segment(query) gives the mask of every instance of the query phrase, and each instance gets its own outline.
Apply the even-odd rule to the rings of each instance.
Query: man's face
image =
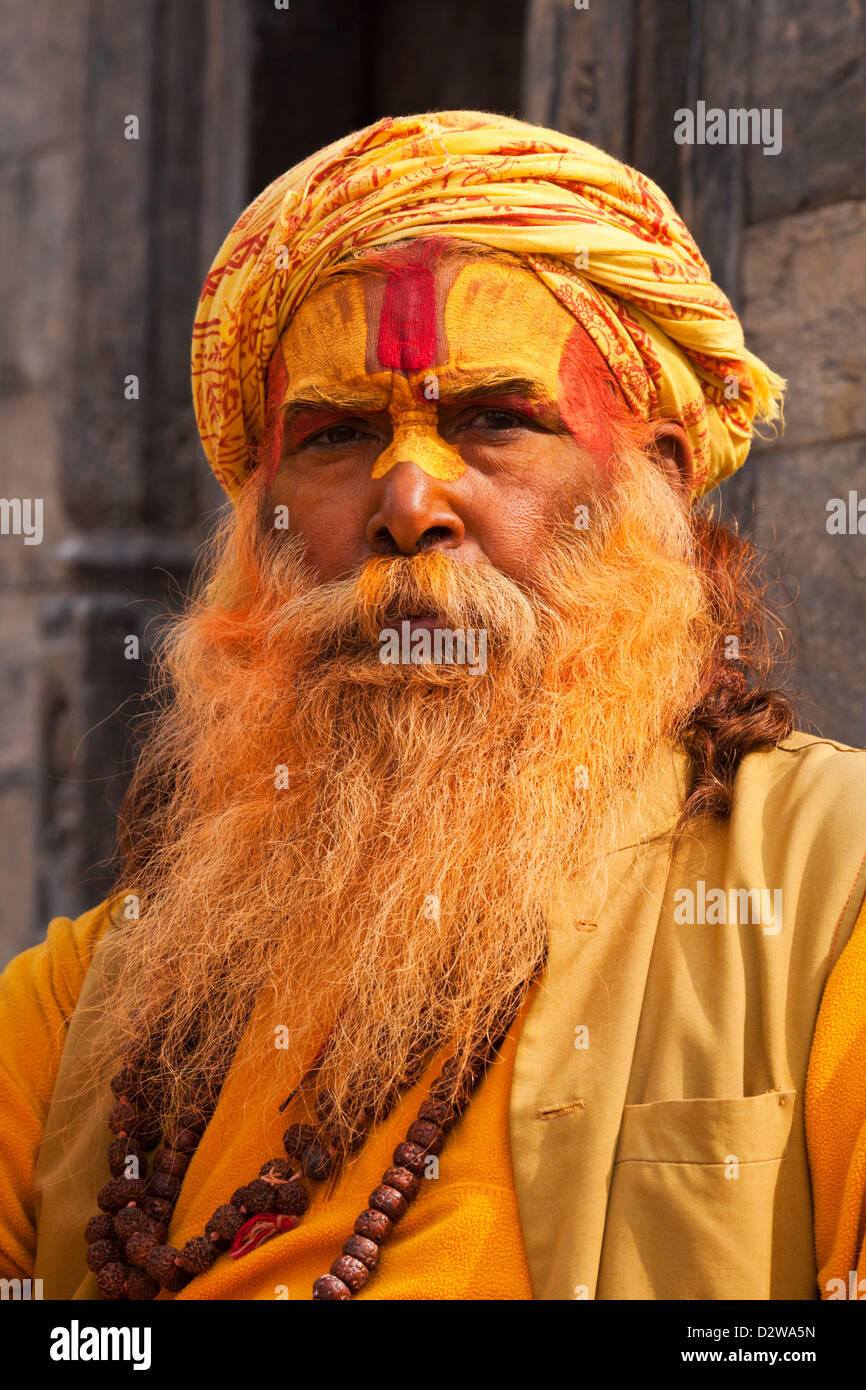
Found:
[[[540,545],[568,500],[588,499],[597,488],[608,451],[595,408],[578,409],[562,374],[563,355],[576,330],[575,321],[531,271],[489,260],[460,260],[441,263],[433,273],[411,266],[384,277],[349,276],[326,283],[303,303],[282,338],[282,350],[289,366],[283,450],[271,491],[272,505],[288,505],[289,531],[305,540],[307,558],[321,582],[348,577],[373,555],[410,555],[435,546],[465,564],[488,563],[518,582],[531,575]]]

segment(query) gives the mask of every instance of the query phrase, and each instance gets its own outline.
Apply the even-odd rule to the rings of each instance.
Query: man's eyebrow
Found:
[[[438,399],[448,403],[455,403],[465,399],[475,399],[497,396],[522,396],[540,400],[552,404],[549,389],[541,382],[532,378],[487,374],[463,382],[445,383],[440,384]]]
[[[361,412],[379,412],[387,409],[381,390],[375,393],[338,393],[322,391],[317,388],[311,388],[309,395],[290,398],[280,406],[279,413],[287,420],[305,412],[333,411],[338,412],[354,411]]]

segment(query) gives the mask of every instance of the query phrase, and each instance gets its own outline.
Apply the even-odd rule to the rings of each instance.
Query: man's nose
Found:
[[[402,554],[411,555],[425,549],[454,549],[460,546],[465,536],[465,528],[449,494],[449,484],[444,480],[432,476],[410,460],[404,459],[395,463],[380,481],[378,504],[367,525],[367,540],[376,554],[393,553],[395,548]]]

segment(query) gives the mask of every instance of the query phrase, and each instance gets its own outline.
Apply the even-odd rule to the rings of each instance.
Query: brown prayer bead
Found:
[[[352,1293],[357,1293],[366,1283],[370,1276],[370,1271],[364,1263],[343,1253],[333,1263],[330,1270],[330,1274],[343,1282]]]
[[[180,1191],[182,1184],[182,1179],[165,1172],[155,1172],[150,1180],[149,1193],[168,1200],[172,1200],[176,1198]]]
[[[452,1080],[462,1072],[473,1081],[479,1080],[486,1068],[491,1052],[490,1044],[481,1043],[472,1048],[464,1068],[463,1064],[458,1062],[457,1056],[447,1059],[442,1068],[442,1077]]]
[[[126,1257],[131,1265],[143,1269],[146,1265],[147,1259],[152,1249],[160,1243],[151,1232],[136,1232],[129,1237],[126,1242]]]
[[[141,1268],[132,1268],[127,1271],[126,1282],[126,1295],[128,1299],[138,1301],[148,1301],[155,1298],[159,1292],[160,1286],[158,1282],[150,1276]]]
[[[120,1099],[110,1112],[108,1121],[109,1127],[114,1134],[118,1135],[122,1134],[131,1135],[138,1118],[138,1111],[127,1099]]]
[[[394,1109],[400,1097],[398,1087],[392,1086],[378,1098],[375,1108],[375,1122],[379,1123],[388,1117]]]
[[[114,1139],[109,1146],[108,1155],[109,1168],[114,1177],[118,1177],[125,1173],[127,1166],[127,1159],[131,1157],[136,1158],[139,1173],[143,1172],[145,1163],[145,1149],[141,1142],[136,1138],[126,1135]]]
[[[274,1191],[273,1187],[260,1178],[258,1178],[236,1190],[230,1200],[232,1205],[239,1207],[249,1215],[254,1215],[273,1209]]]
[[[393,1230],[393,1224],[386,1214],[378,1210],[370,1208],[361,1213],[354,1223],[354,1233],[380,1245],[386,1240]]]
[[[144,1050],[140,1041],[129,1041],[122,1044],[120,1052],[120,1059],[123,1067],[128,1067],[137,1075],[142,1063]],[[137,1026],[140,1036],[147,1036],[148,1030],[147,1021],[143,1010],[136,1010],[132,1021]]]
[[[112,1240],[114,1233],[114,1226],[113,1217],[108,1213],[90,1218],[85,1229],[85,1238],[89,1245],[100,1240]]]
[[[416,1084],[426,1068],[426,1057],[423,1055],[418,1055],[410,1060],[405,1067],[402,1077],[402,1084],[405,1089],[409,1089]]]
[[[167,1147],[177,1152],[190,1155],[194,1153],[200,1141],[201,1136],[198,1131],[187,1127],[175,1129],[169,1137]]]
[[[238,1208],[230,1204],[224,1204],[217,1208],[205,1228],[205,1235],[210,1239],[222,1250],[227,1249],[233,1242],[238,1232],[245,1222],[246,1218]]]
[[[113,1262],[105,1265],[100,1269],[97,1275],[97,1281],[99,1289],[103,1297],[112,1300],[118,1300],[126,1297],[127,1281],[127,1268],[123,1263]]]
[[[188,1241],[181,1252],[180,1257],[182,1266],[191,1276],[204,1272],[209,1269],[219,1256],[219,1252],[215,1244],[204,1237],[197,1237]]]
[[[110,1081],[110,1089],[116,1097],[134,1100],[138,1092],[138,1084],[134,1071],[128,1066],[124,1066]]]
[[[409,1052],[407,1064],[404,1074],[404,1085],[408,1087],[413,1086],[427,1068],[429,1057],[433,1043],[430,1037],[422,1038],[412,1045]]]
[[[403,1141],[395,1149],[393,1155],[393,1165],[400,1167],[405,1167],[420,1178],[425,1173],[428,1155],[417,1143]]]
[[[189,1129],[201,1136],[208,1123],[197,1107],[186,1105],[179,1110],[176,1121],[176,1127],[180,1130]]]
[[[496,1050],[496,1046],[487,1041],[477,1045],[472,1051],[468,1065],[469,1073],[476,1082],[482,1078],[486,1071],[490,1061]]]
[[[315,1141],[316,1131],[312,1126],[299,1124],[292,1124],[286,1130],[283,1137],[283,1144],[289,1159],[298,1157]]]
[[[427,1120],[418,1120],[412,1124],[407,1134],[407,1140],[418,1145],[427,1152],[438,1155],[441,1151],[444,1144],[444,1134],[438,1126]]]
[[[179,1292],[189,1281],[189,1274],[178,1264],[179,1252],[172,1246],[163,1245],[154,1247],[148,1256],[145,1267],[147,1274],[170,1292]]]
[[[87,1265],[91,1271],[97,1272],[107,1265],[121,1261],[123,1253],[120,1247],[116,1241],[107,1239],[101,1239],[89,1245],[86,1257]]]
[[[429,1121],[437,1125],[446,1133],[456,1122],[457,1117],[452,1107],[445,1101],[435,1100],[428,1098],[420,1105],[417,1119]]]
[[[135,1128],[135,1136],[140,1142],[145,1150],[150,1150],[158,1144],[162,1136],[162,1127],[158,1117],[149,1113],[140,1116]]]
[[[366,1265],[368,1269],[372,1270],[378,1262],[379,1256],[379,1247],[374,1241],[359,1235],[355,1234],[348,1238],[343,1247],[343,1253],[360,1261]]]
[[[259,1176],[266,1181],[272,1179],[278,1182],[284,1182],[291,1179],[293,1170],[291,1164],[285,1159],[278,1158],[267,1161],[260,1169]]]
[[[329,1273],[317,1279],[313,1286],[313,1299],[319,1301],[346,1301],[351,1299],[351,1291],[343,1281]]]
[[[173,1214],[173,1204],[162,1197],[148,1196],[142,1202],[143,1209],[154,1223],[169,1225]]]
[[[150,1223],[149,1218],[141,1208],[127,1206],[117,1213],[114,1219],[114,1232],[120,1239],[126,1239],[137,1232],[149,1232]]]
[[[109,1115],[109,1128],[119,1137],[137,1138],[145,1149],[153,1147],[160,1135],[160,1127],[158,1119],[150,1112],[138,1108],[123,1098],[114,1106]]]
[[[467,1076],[456,1088],[453,1081],[441,1076],[432,1084],[430,1094],[433,1099],[446,1101],[457,1115],[466,1107],[474,1089],[474,1085],[471,1078]]]
[[[407,1202],[412,1201],[420,1189],[420,1180],[408,1169],[404,1167],[392,1167],[387,1169],[382,1178],[382,1183],[395,1189],[403,1195]]]
[[[154,1172],[165,1172],[176,1177],[182,1177],[185,1173],[191,1160],[189,1155],[164,1148],[156,1156],[154,1160]]]
[[[88,1262],[95,1271],[101,1292],[108,1298],[151,1299],[161,1287],[176,1293],[194,1276],[205,1271],[234,1240],[247,1218],[268,1211],[300,1217],[311,1202],[309,1192],[287,1159],[271,1159],[261,1167],[259,1176],[236,1190],[230,1202],[218,1208],[201,1235],[187,1242],[182,1253],[164,1243],[182,1180],[215,1105],[205,1082],[192,1084],[163,1150],[155,1158],[151,1180],[121,1177],[130,1154],[139,1160],[146,1174],[145,1148],[153,1147],[160,1135],[157,1103],[142,1092],[129,1064],[111,1082],[117,1101],[111,1112],[111,1127],[116,1136],[109,1147],[109,1165],[114,1179],[102,1188],[97,1199],[103,1213],[87,1222]],[[364,1287],[379,1259],[379,1250],[418,1192],[430,1156],[441,1152],[446,1132],[457,1122],[499,1041],[482,1040],[471,1052],[468,1064],[449,1057],[379,1184],[329,1272],[313,1284],[314,1300],[347,1301]],[[313,1125],[293,1124],[286,1129],[283,1142],[289,1159],[300,1159],[302,1171],[314,1182],[329,1177],[346,1152],[362,1146],[370,1121],[384,1119],[400,1098],[402,1086],[395,1086],[324,1140]],[[336,1105],[330,1090],[315,1097],[319,1125],[333,1124]],[[424,1067],[427,1044],[413,1048],[404,1080],[412,1082]]]
[[[308,1190],[300,1181],[294,1180],[278,1186],[274,1189],[273,1208],[278,1214],[298,1216],[303,1216],[310,1204],[310,1195]]]
[[[303,1173],[310,1181],[322,1181],[329,1177],[334,1167],[334,1156],[318,1145],[313,1144],[301,1156],[300,1160]]]
[[[188,1089],[188,1104],[201,1112],[205,1113],[215,1108],[215,1095],[211,1083],[204,1077],[198,1077],[191,1082]]]
[[[399,1221],[409,1208],[404,1196],[395,1188],[382,1184],[375,1189],[368,1199],[370,1208],[382,1211],[395,1223]]]
[[[353,1127],[341,1135],[342,1143],[346,1153],[350,1155],[357,1153],[363,1147],[368,1135],[368,1124],[365,1111],[364,1119],[357,1119]]]
[[[97,1194],[97,1204],[101,1210],[114,1214],[131,1201],[135,1201],[144,1196],[145,1190],[145,1183],[140,1179],[128,1179],[120,1177],[113,1179],[102,1187]]]

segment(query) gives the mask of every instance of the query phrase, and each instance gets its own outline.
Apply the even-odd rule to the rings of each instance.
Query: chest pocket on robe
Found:
[[[610,1190],[597,1298],[694,1299],[768,1299],[780,1171],[791,1134],[796,1091],[785,1089],[748,1097],[671,1100],[624,1107]]]

